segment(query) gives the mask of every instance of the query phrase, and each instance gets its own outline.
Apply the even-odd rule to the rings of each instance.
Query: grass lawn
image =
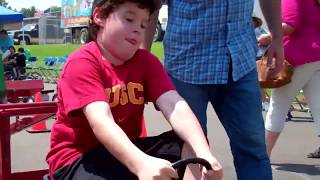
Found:
[[[151,49],[151,52],[155,55],[162,61],[164,58],[164,53],[163,46],[162,42],[154,42]]]
[[[44,64],[44,58],[47,57],[61,57],[66,56],[70,54],[75,50],[81,46],[78,44],[52,44],[48,45],[28,45],[23,47],[26,48],[30,50],[32,56],[38,57],[38,61],[33,63],[32,65],[37,66],[43,66]],[[152,53],[156,55],[158,58],[162,60],[164,55],[163,54],[163,49],[162,42],[154,42],[152,48]],[[16,50],[17,48],[21,46],[16,46]]]

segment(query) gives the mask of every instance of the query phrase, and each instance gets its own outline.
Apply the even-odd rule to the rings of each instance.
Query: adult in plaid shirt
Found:
[[[256,69],[256,62],[257,44],[252,23],[252,15],[254,4],[254,0],[168,0],[168,23],[164,40],[164,48],[165,54],[164,65],[176,86],[179,93],[185,98],[200,121],[203,131],[207,131],[207,120],[206,113],[208,102],[212,104],[229,137],[238,180],[272,179],[270,163],[266,150],[263,118],[261,112],[261,102]],[[280,11],[280,0],[260,0],[260,5],[273,38],[273,41],[268,51],[269,63],[275,74],[281,69],[283,61],[283,50]],[[271,64],[272,56],[276,59],[275,63]],[[150,44],[152,35],[146,41]],[[144,48],[148,48],[147,42]]]

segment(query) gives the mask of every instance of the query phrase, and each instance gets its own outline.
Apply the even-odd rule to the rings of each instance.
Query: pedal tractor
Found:
[[[16,103],[19,97],[31,97],[36,93],[41,91],[44,87],[43,80],[34,80],[12,81],[5,81],[3,77],[3,66],[1,58],[0,60],[0,130],[0,180],[13,180],[28,179],[41,180],[44,175],[48,173],[48,169],[32,171],[17,172],[13,173],[11,167],[11,135],[19,132],[39,122],[46,120],[51,117],[54,116],[57,110],[57,106],[56,102],[42,102],[20,103]],[[10,122],[10,117],[18,117],[14,123]],[[14,103],[7,103],[7,101],[12,102]]]

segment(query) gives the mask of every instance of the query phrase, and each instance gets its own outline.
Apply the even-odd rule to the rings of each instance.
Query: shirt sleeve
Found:
[[[282,22],[283,22],[293,27],[293,28],[297,28],[299,26],[301,17],[301,4],[303,0],[282,0]]]
[[[160,62],[159,59],[154,56],[150,54],[148,54],[145,65],[144,63],[145,68],[146,90],[146,101],[155,103],[155,102],[158,98],[160,96],[164,93],[170,90],[175,90],[175,87],[172,82],[168,75],[163,66]]]
[[[61,95],[63,105],[67,114],[74,110],[80,109],[92,102],[99,101],[106,101],[107,103],[107,98],[104,92],[104,88],[103,83],[101,77],[101,71],[98,63],[92,60],[83,58],[75,59],[71,58],[64,69],[62,76],[58,83],[58,91]]]
[[[12,38],[8,36],[8,38],[9,44],[8,42],[9,46],[14,46],[14,42]]]

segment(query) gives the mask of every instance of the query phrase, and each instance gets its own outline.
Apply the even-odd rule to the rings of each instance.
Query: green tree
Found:
[[[55,6],[53,6],[49,8],[44,11],[44,13],[54,16],[60,16],[61,14],[61,7]]]
[[[30,8],[23,8],[19,11],[26,17],[33,17],[36,11],[35,7],[33,6]]]
[[[32,6],[30,9],[31,14],[32,16],[30,17],[33,17],[37,10],[36,10],[35,6]]]
[[[0,0],[0,6],[7,7],[8,3],[7,4],[6,0]]]

